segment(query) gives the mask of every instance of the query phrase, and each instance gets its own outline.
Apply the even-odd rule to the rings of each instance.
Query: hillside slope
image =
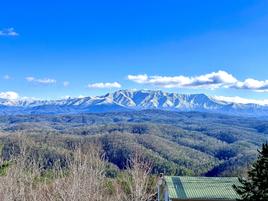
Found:
[[[4,133],[20,133],[28,136],[32,136],[36,142],[48,144],[50,148],[71,149],[78,144],[82,144],[89,147],[91,142],[98,142],[103,149],[108,160],[119,168],[123,168],[127,163],[128,159],[135,151],[140,150],[144,156],[153,161],[154,165],[154,173],[163,172],[167,174],[188,175],[202,175],[217,176],[221,175],[232,176],[243,173],[244,169],[253,161],[261,144],[268,140],[268,121],[251,118],[196,112],[177,112],[157,110],[148,110],[144,111],[139,111],[110,113],[63,115],[28,115],[6,116],[0,117],[0,130]]]

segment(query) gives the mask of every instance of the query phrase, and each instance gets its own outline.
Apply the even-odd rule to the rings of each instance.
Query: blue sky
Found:
[[[268,99],[268,44],[268,1],[248,0],[227,0],[223,1],[207,0],[200,1],[196,0],[140,0],[132,1],[124,0],[78,1],[48,0],[40,2],[27,0],[12,0],[1,2],[0,13],[0,95],[4,96],[7,91],[12,91],[17,93],[21,96],[53,99],[67,96],[92,95],[98,95],[120,89],[158,89],[181,93],[205,93],[209,95],[224,96],[239,96],[245,98]]]

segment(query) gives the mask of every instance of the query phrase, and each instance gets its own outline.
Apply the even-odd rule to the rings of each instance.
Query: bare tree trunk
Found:
[[[127,201],[131,200],[132,201],[148,201],[152,199],[153,195],[155,195],[155,189],[151,188],[152,187],[150,182],[152,177],[150,175],[152,167],[152,166],[151,162],[142,157],[142,156],[141,152],[136,152],[133,158],[130,159],[129,162],[127,169],[127,176],[123,177],[123,181],[122,183],[127,185],[125,188],[127,189],[125,194],[123,200]]]

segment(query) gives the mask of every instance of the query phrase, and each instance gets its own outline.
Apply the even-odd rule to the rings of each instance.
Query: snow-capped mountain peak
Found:
[[[223,113],[248,114],[268,115],[268,106],[257,104],[244,104],[227,101],[217,97],[210,97],[203,94],[183,94],[163,92],[159,90],[155,91],[151,90],[120,90],[113,93],[109,93],[102,96],[95,96],[79,98],[71,98],[56,100],[45,100],[23,99],[0,99],[0,114],[10,114],[12,110],[12,114],[27,114],[32,113],[36,114],[51,113],[53,114],[62,113],[98,112],[117,111],[151,109],[157,109],[179,111],[196,111],[219,112]]]

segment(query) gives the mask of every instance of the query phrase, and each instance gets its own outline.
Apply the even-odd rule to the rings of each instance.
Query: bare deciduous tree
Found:
[[[106,186],[107,180],[105,176],[105,167],[106,163],[98,147],[94,145],[87,150],[82,152],[81,148],[76,149],[71,156],[66,154],[67,166],[69,168],[63,168],[59,165],[54,165],[50,171],[52,171],[53,178],[42,178],[43,169],[40,162],[32,158],[29,153],[29,147],[32,146],[26,138],[22,138],[23,140],[20,139],[20,153],[12,158],[9,163],[9,166],[6,174],[1,177],[0,186],[0,200],[7,201],[71,201],[75,200],[82,201],[116,201],[117,193],[112,194],[108,193],[107,184]],[[4,162],[0,161],[2,165]]]
[[[0,160],[1,169],[5,168],[5,170],[0,178],[0,201],[78,201],[151,201],[155,191],[151,187],[152,178],[150,175],[152,165],[142,157],[142,154],[138,152],[129,161],[128,166],[121,179],[110,179],[105,176],[105,172],[107,163],[104,159],[102,152],[97,144],[92,144],[90,147],[82,149],[80,146],[72,152],[62,153],[64,156],[65,167],[58,161],[54,161],[49,168],[43,166],[44,159],[42,155],[36,154],[36,149],[32,148],[38,146],[31,139],[25,136],[17,136],[18,147],[16,151],[12,151],[10,160],[6,161]]]
[[[123,196],[123,200],[128,201],[126,200],[137,201],[147,201],[152,200],[152,198],[155,194],[155,189],[152,189],[151,186],[152,178],[150,174],[151,172],[152,167],[152,163],[144,158],[142,156],[141,152],[136,152],[133,157],[129,160],[129,163],[126,171],[127,175],[122,178],[121,183],[121,184],[125,185],[123,186],[125,193]]]
[[[53,192],[53,196],[65,201],[73,200],[86,201],[90,200],[95,201],[101,201],[105,200],[106,188],[106,180],[104,172],[105,170],[105,162],[99,151],[97,147],[89,149],[86,153],[82,153],[81,149],[76,150],[73,155],[74,159],[69,161],[67,177],[65,172],[61,171],[61,178],[57,179],[52,183],[51,187]]]

